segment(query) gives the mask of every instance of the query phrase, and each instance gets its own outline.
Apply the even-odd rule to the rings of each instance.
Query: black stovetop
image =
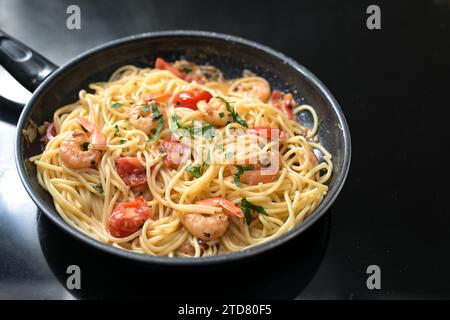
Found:
[[[195,270],[150,268],[129,263],[96,251],[69,237],[51,223],[37,208],[25,192],[15,168],[13,146],[18,113],[0,104],[0,183],[0,299],[28,298],[43,299],[103,298],[107,297],[176,298],[277,298],[290,299],[327,298],[346,299],[449,298],[449,234],[448,211],[439,206],[448,187],[443,184],[446,163],[440,158],[448,147],[438,130],[448,127],[440,114],[449,104],[438,95],[448,88],[449,5],[447,1],[378,3],[381,9],[381,30],[371,31],[366,28],[366,9],[370,2],[356,1],[261,2],[229,1],[214,2],[190,1],[38,1],[0,0],[0,29],[19,39],[57,64],[62,64],[92,46],[127,35],[150,31],[176,29],[197,29],[233,34],[260,42],[284,53],[303,64],[324,82],[339,102],[349,122],[353,146],[352,163],[347,181],[338,199],[324,217],[309,230],[288,244],[245,263]],[[26,100],[29,95],[20,90],[4,70],[0,70],[0,95]],[[81,30],[67,30],[66,25],[66,7],[74,3],[81,7]],[[80,265],[82,273],[82,290],[66,290],[67,266]],[[381,290],[369,290],[366,285],[368,265],[378,265],[381,270]]]

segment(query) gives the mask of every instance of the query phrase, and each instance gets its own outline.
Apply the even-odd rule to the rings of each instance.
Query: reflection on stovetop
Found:
[[[188,297],[192,299],[233,298],[251,298],[292,299],[296,298],[314,275],[321,263],[328,241],[330,221],[329,213],[323,217],[314,225],[299,236],[281,247],[239,263],[229,263],[222,265],[192,268],[180,267],[162,267],[139,264],[116,257],[93,248],[73,238],[62,231],[39,211],[38,234],[42,251],[50,268],[63,287],[66,287],[67,279],[72,273],[66,271],[69,265],[79,265],[81,272],[81,289],[68,290],[74,297],[86,299],[113,298],[123,298],[134,299],[139,298],[182,299]]]

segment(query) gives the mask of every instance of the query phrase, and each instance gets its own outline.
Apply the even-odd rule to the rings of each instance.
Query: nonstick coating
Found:
[[[66,232],[96,248],[124,258],[151,264],[158,264],[176,266],[191,265],[202,265],[232,261],[250,257],[280,245],[304,231],[323,215],[335,199],[343,186],[349,168],[351,149],[349,130],[343,114],[336,100],[320,81],[305,68],[286,56],[262,45],[237,37],[215,33],[194,31],[168,31],[166,32],[146,33],[117,40],[95,48],[75,58],[51,74],[37,89],[21,114],[17,129],[15,155],[20,177],[27,191],[40,209],[55,223]],[[30,119],[39,125],[45,121],[51,121],[54,111],[61,106],[78,100],[78,90],[86,89],[89,83],[107,80],[114,70],[126,64],[131,64],[141,67],[153,66],[156,57],[162,57],[170,61],[183,57],[191,61],[202,64],[209,63],[218,67],[224,72],[226,78],[239,77],[245,68],[265,78],[270,82],[272,88],[293,92],[297,100],[314,106],[321,122],[318,134],[321,144],[333,154],[334,172],[328,183],[329,192],[320,205],[305,221],[292,230],[272,241],[241,252],[212,257],[206,257],[193,259],[160,257],[128,252],[100,242],[76,230],[63,221],[56,211],[51,196],[38,184],[35,166],[27,159],[42,152],[42,148],[39,139],[30,144],[26,143],[22,134],[22,129],[26,128]],[[312,120],[306,113],[299,117],[303,123],[310,124]]]

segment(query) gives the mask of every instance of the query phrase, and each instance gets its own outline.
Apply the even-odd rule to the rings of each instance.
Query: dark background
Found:
[[[246,298],[305,299],[314,298],[349,299],[450,298],[449,230],[448,211],[442,206],[449,189],[447,184],[448,124],[447,118],[449,78],[449,5],[448,1],[283,1],[124,1],[0,0],[0,28],[60,65],[91,47],[120,37],[143,32],[174,29],[197,29],[238,35],[267,45],[290,56],[311,70],[332,92],[342,107],[350,127],[353,151],[349,177],[339,197],[328,213],[311,229],[283,247],[241,264],[210,268],[206,270],[158,269],[133,265],[93,250],[65,235],[40,213],[24,191],[16,172],[13,156],[13,141],[18,113],[0,105],[0,282],[0,299],[21,298],[56,299],[122,297],[161,298]],[[0,95],[25,102],[29,95],[0,68]],[[66,269],[69,264],[80,265],[82,272],[82,290],[65,290]],[[66,29],[66,7],[75,3],[81,7],[81,30]],[[375,3],[381,7],[381,30],[366,29],[366,7]],[[381,268],[381,290],[368,290],[366,268],[373,263]]]

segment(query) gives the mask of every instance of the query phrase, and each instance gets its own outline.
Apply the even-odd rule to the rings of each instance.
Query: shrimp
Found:
[[[86,131],[78,129],[66,136],[61,143],[59,150],[59,156],[65,165],[73,169],[81,169],[95,167],[98,163],[106,147],[106,137],[97,129],[93,123],[82,117],[78,117],[77,121]]]
[[[186,215],[183,220],[184,225],[191,234],[201,240],[206,241],[215,240],[221,238],[227,230],[229,225],[228,215],[232,215],[241,218],[243,217],[243,213],[241,209],[228,200],[223,198],[219,197],[215,198],[206,199],[195,202],[199,205],[206,206],[221,207],[224,213],[217,213],[209,215],[204,215],[197,213],[191,213]]]
[[[202,115],[203,120],[215,126],[225,126],[228,122],[232,120],[229,115],[225,101],[221,99],[216,97],[209,100],[209,102],[203,101],[198,102],[197,107],[200,111]]]
[[[255,98],[261,100],[259,101],[265,102],[269,99],[271,91],[269,83],[265,79],[257,77],[249,77],[237,82],[230,89],[233,94],[243,97]]]
[[[251,186],[256,185],[260,183],[266,184],[275,181],[278,175],[280,166],[278,161],[278,164],[274,163],[271,164],[271,167],[264,166],[265,170],[259,161],[256,165],[253,165],[253,168],[249,170],[244,170],[239,176],[239,181],[243,183]],[[235,166],[231,168],[231,173],[235,175],[239,172],[239,168]],[[271,156],[267,160],[270,162],[272,162]],[[280,161],[279,155],[277,160]],[[272,165],[274,166],[272,169]]]
[[[128,119],[131,124],[136,128],[148,134],[159,125],[159,121],[156,120],[160,117],[159,109],[157,108],[159,104],[155,101],[147,102],[142,105],[138,105],[132,108]],[[155,114],[157,109],[158,114]]]
[[[231,201],[224,198],[218,197],[214,197],[216,198],[211,198],[197,201],[196,204],[204,206],[221,207],[224,212],[229,215],[235,216],[241,218],[243,217],[243,213],[241,209],[231,202]]]

